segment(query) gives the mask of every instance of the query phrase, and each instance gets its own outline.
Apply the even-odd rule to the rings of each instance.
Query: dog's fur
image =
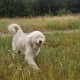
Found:
[[[28,33],[24,33],[20,26],[17,24],[10,24],[8,27],[9,32],[13,35],[12,44],[12,49],[14,53],[13,52],[13,56],[15,53],[21,52],[23,55],[24,53],[25,61],[27,61],[28,64],[32,67],[33,67],[33,69],[39,70],[39,68],[35,62],[34,60],[35,56],[37,56],[39,54],[40,50],[40,48],[43,44],[45,40],[45,37],[42,32],[38,31],[34,31],[30,33],[26,34]]]

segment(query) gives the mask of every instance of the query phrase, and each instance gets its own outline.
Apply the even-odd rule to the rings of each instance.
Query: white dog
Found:
[[[45,37],[42,32],[38,31],[34,31],[28,34],[24,33],[20,26],[17,24],[10,24],[8,27],[9,32],[13,35],[12,44],[12,51],[13,49],[14,53],[16,53],[20,52],[24,54],[25,58],[25,59],[30,66],[34,68],[33,69],[39,70],[39,68],[35,62],[34,60],[35,56],[37,56],[39,54],[40,50],[40,48],[43,44],[45,40]]]

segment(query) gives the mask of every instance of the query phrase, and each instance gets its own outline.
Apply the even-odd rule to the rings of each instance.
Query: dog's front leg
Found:
[[[25,58],[26,61],[27,59],[28,64],[34,69],[39,70],[39,68],[35,62],[33,58],[29,57],[30,58]]]
[[[28,50],[30,49],[26,50],[25,57],[25,62],[26,60],[28,64],[34,69],[39,70],[39,68],[35,62],[32,54],[31,51]]]

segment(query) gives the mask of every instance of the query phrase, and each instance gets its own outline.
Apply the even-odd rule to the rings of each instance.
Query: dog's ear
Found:
[[[31,47],[33,48],[33,44],[32,37],[30,37],[29,42]]]

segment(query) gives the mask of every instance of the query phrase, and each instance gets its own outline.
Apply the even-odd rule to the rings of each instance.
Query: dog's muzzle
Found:
[[[42,39],[41,41],[40,39],[36,44],[37,46],[41,46],[43,43]]]
[[[42,40],[41,41],[40,39],[39,44],[42,44]]]

